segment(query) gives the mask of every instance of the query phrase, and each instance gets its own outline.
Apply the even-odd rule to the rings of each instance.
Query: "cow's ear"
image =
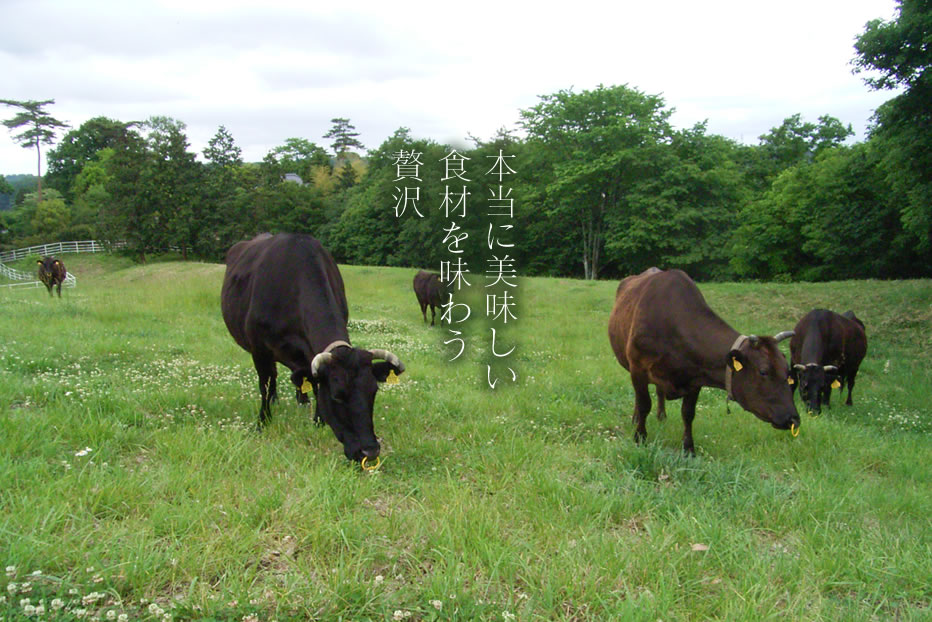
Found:
[[[372,364],[373,374],[378,382],[385,382],[389,377],[392,372],[397,376],[403,373],[403,368],[399,369],[399,368],[386,361],[380,361]]]
[[[725,364],[735,372],[740,372],[746,364],[746,359],[739,349],[732,349],[729,353]]]

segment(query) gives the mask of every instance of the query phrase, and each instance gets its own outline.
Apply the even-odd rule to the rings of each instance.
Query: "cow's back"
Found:
[[[414,276],[413,286],[419,303],[426,305],[431,304],[439,307],[441,303],[440,298],[440,283],[438,274],[421,270]]]
[[[224,321],[238,345],[253,353],[258,341],[277,340],[290,334],[313,335],[318,327],[335,327],[345,337],[345,326],[348,319],[348,308],[342,278],[333,259],[317,240],[310,236],[298,234],[262,234],[252,240],[236,244],[227,252],[227,266],[221,294],[221,304]]]
[[[709,322],[727,328],[726,324],[711,310],[694,282],[681,270],[662,271],[652,268],[643,273],[623,279],[616,292],[616,299],[609,323],[609,337],[614,352],[622,366],[631,371],[632,365],[646,369],[664,360],[675,365],[674,356],[693,358],[692,353],[704,340]]]
[[[794,328],[794,334],[790,342],[791,363],[796,364],[817,364],[821,365],[832,364],[840,361],[844,342],[844,333],[848,324],[857,325],[836,313],[826,309],[814,309],[803,316]]]

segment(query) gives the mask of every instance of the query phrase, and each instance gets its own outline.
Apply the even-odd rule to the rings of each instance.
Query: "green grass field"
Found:
[[[433,620],[932,620],[932,281],[823,283],[819,284],[702,284],[709,304],[739,331],[772,334],[791,327],[810,308],[853,309],[866,324],[869,346],[849,408],[835,392],[832,408],[816,419],[804,416],[800,437],[777,431],[736,406],[726,415],[724,391],[703,390],[694,427],[697,458],[682,456],[679,402],[668,402],[668,421],[648,420],[648,445],[633,445],[631,382],[609,349],[606,325],[617,283],[528,278],[520,282],[518,320],[500,338],[499,350],[516,346],[494,391],[487,386],[488,336],[480,322],[465,329],[466,353],[456,362],[447,331],[423,325],[410,283],[415,270],[344,266],[354,345],[392,349],[408,366],[399,384],[382,388],[376,401],[375,427],[383,445],[383,466],[372,474],[347,461],[330,428],[316,428],[284,384],[270,425],[261,435],[253,431],[260,400],[251,358],[230,339],[218,310],[223,265],[174,262],[136,266],[116,257],[64,256],[79,285],[51,300],[44,289],[0,290],[0,571],[0,619]]]

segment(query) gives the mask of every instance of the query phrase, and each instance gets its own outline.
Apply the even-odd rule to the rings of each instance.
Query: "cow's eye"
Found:
[[[762,368],[759,372],[761,376],[766,377],[767,377],[769,373],[767,370],[763,369]]]

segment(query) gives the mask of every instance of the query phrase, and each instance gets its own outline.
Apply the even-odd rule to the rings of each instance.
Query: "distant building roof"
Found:
[[[284,176],[284,181],[288,182],[292,182],[296,183],[300,185],[304,185],[302,178],[298,175],[294,173],[286,173]]]

